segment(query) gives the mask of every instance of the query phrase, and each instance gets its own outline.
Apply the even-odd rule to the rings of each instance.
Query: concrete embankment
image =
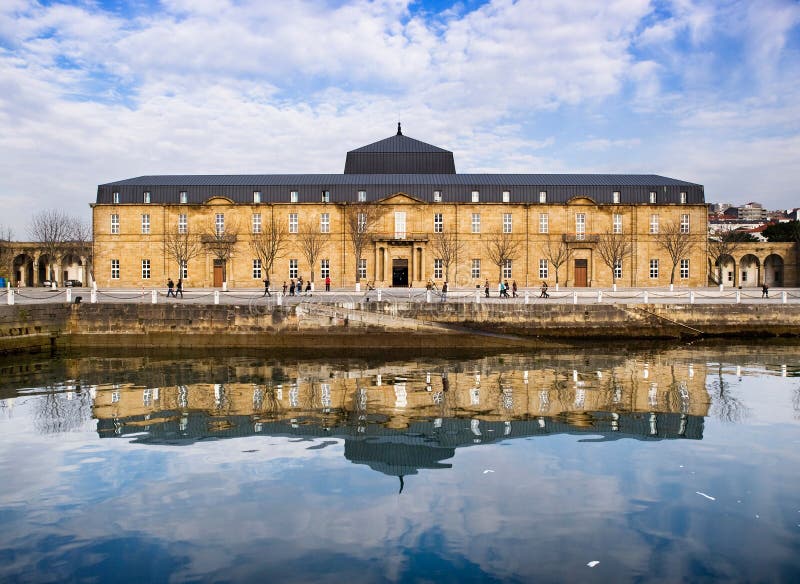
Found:
[[[19,306],[0,306],[0,352],[31,351],[71,347],[90,348],[135,346],[154,347],[256,347],[351,348],[407,347],[434,348],[438,346],[479,347],[523,347],[552,342],[594,339],[654,339],[710,336],[800,336],[800,312],[794,306],[743,304],[739,305],[683,304],[655,305],[633,304],[624,305],[510,304],[372,302],[361,304],[306,303],[290,306],[167,304],[46,304]]]

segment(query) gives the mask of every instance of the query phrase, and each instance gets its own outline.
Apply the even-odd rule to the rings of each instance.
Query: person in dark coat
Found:
[[[295,294],[295,283],[294,279],[290,279],[289,294],[290,296],[294,296]]]
[[[170,277],[168,280],[168,288],[167,297],[176,297],[174,291],[174,283],[173,281]]]
[[[488,280],[489,279],[486,279],[484,287],[485,296],[487,299],[490,295],[490,286]]]
[[[178,283],[177,281],[176,292],[175,296],[177,299],[177,295],[180,294],[180,296],[183,300],[183,285],[182,278],[179,278]]]
[[[768,290],[769,290],[768,286],[765,281],[762,285],[762,298],[769,298],[769,294]]]
[[[264,281],[264,292],[263,296],[267,296],[271,297],[271,294],[269,289],[270,285],[270,282],[268,276]]]

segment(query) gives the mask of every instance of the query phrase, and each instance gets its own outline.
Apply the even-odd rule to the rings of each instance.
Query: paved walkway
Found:
[[[457,289],[447,293],[446,302],[473,302],[502,304],[539,303],[582,304],[611,303],[689,304],[733,304],[737,303],[780,304],[800,305],[800,288],[770,288],[769,298],[762,298],[761,288],[747,288],[740,290],[729,288],[675,288],[672,292],[667,288],[620,288],[614,291],[608,288],[560,288],[551,287],[548,299],[540,298],[539,288],[520,289],[516,298],[499,298],[495,289],[487,299],[482,290]],[[285,296],[273,291],[271,297],[264,297],[262,288],[240,288],[223,291],[219,289],[189,289],[184,292],[184,297],[175,299],[166,296],[166,289],[97,289],[96,303],[151,303],[180,302],[235,305],[259,304],[264,305],[311,303],[358,303],[367,301],[428,302],[437,303],[443,300],[439,292],[412,288],[394,288],[357,292],[351,289],[334,288],[331,292],[315,292],[311,295]],[[19,289],[0,289],[0,304],[10,304],[9,294],[16,305],[62,302],[74,302],[79,295],[82,302],[92,302],[92,290],[88,288],[75,288],[59,289],[23,287]]]

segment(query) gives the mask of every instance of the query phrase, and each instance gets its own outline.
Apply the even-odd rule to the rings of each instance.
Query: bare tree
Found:
[[[287,243],[287,235],[288,231],[284,223],[275,219],[274,214],[271,213],[268,221],[263,224],[260,232],[251,234],[250,246],[252,251],[256,258],[260,259],[265,272],[266,280],[270,280],[270,276],[276,259],[282,256]]]
[[[489,234],[488,238],[485,243],[486,252],[491,262],[498,267],[499,277],[502,281],[502,268],[508,262],[516,258],[518,254],[520,245],[520,240],[514,238],[512,233],[498,232],[494,232]]]
[[[552,264],[555,270],[555,282],[557,286],[559,282],[559,267],[569,261],[573,254],[573,250],[568,245],[562,238],[558,238],[555,244],[550,235],[548,235],[544,252],[550,264]]]
[[[722,264],[727,257],[732,257],[742,241],[742,236],[731,227],[727,227],[726,229],[721,231],[715,236],[709,237],[708,244],[708,254],[717,270],[717,283],[722,284]]]
[[[674,284],[674,277],[676,268],[681,259],[685,259],[695,247],[696,241],[687,233],[682,231],[680,225],[672,222],[663,226],[656,235],[655,239],[657,246],[666,251],[670,258],[671,264],[670,284]]]
[[[72,248],[75,253],[86,260],[87,275],[94,281],[93,268],[93,235],[92,226],[87,222],[78,218],[72,218],[70,226],[70,234],[69,238],[72,244]]]
[[[12,236],[12,231],[10,227],[0,226],[0,276],[10,278],[13,271],[13,251],[11,246]]]
[[[233,254],[238,237],[239,231],[239,227],[237,222],[233,221],[217,224],[215,217],[210,222],[201,236],[201,241],[211,252],[216,260],[224,266],[223,273],[223,281],[227,281],[227,263]]]
[[[169,231],[165,234],[163,246],[165,255],[177,264],[178,270],[179,278],[183,278],[182,267],[187,266],[190,261],[201,254],[203,249],[203,245],[200,237],[196,234],[190,233],[187,229],[182,232],[178,231]]]
[[[345,223],[348,235],[352,246],[355,259],[355,281],[360,283],[359,265],[366,247],[371,240],[377,224],[385,212],[385,209],[380,205],[373,203],[361,202],[350,205],[346,208],[346,214]]]
[[[61,256],[68,242],[73,235],[73,220],[61,210],[51,209],[38,212],[32,218],[29,230],[32,239],[37,242],[41,250],[47,257],[47,272],[51,281],[56,281],[56,275],[54,267],[56,259]]]
[[[329,242],[330,236],[326,233],[322,233],[318,225],[310,223],[304,223],[300,229],[299,236],[299,242],[301,246],[301,250],[307,261],[311,272],[310,279],[314,283],[316,261]]]
[[[612,283],[616,283],[617,265],[621,268],[623,261],[632,255],[633,251],[633,246],[632,242],[621,234],[607,233],[600,234],[596,249],[602,261],[611,270],[612,276]]]
[[[437,259],[441,259],[444,268],[446,281],[450,282],[450,267],[457,262],[458,256],[464,253],[465,247],[464,242],[458,239],[457,233],[453,232],[446,232],[442,231],[434,234],[432,242],[432,248]]]

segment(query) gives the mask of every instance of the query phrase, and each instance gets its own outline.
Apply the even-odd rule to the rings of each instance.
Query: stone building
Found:
[[[145,176],[99,185],[93,212],[95,278],[99,287],[162,286],[168,277],[183,279],[189,287],[260,287],[268,275],[274,288],[293,278],[314,279],[318,288],[328,275],[335,287],[352,287],[357,281],[383,287],[422,287],[429,281],[472,288],[489,281],[494,289],[501,278],[522,286],[537,286],[543,281],[572,286],[668,286],[673,269],[676,286],[707,286],[707,209],[702,185],[655,175],[545,174],[456,174],[453,153],[403,135],[398,124],[397,135],[348,152],[344,174],[191,176]],[[673,260],[664,244],[665,231],[692,245]],[[603,251],[614,241],[630,248],[616,261]]]

